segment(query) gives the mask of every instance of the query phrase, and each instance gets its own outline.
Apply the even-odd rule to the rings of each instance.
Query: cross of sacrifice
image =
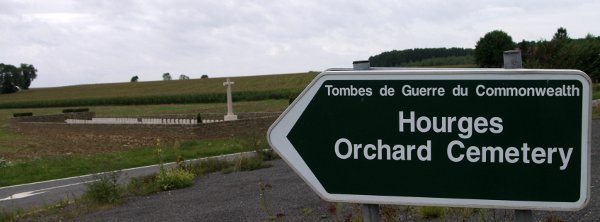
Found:
[[[234,83],[235,82],[231,82],[229,78],[227,78],[226,82],[223,82],[223,86],[227,86],[227,115],[224,116],[224,120],[227,121],[237,120],[237,115],[234,115],[233,112],[232,98],[231,87]]]

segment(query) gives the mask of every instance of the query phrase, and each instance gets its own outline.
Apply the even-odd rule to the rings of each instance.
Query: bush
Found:
[[[121,200],[122,194],[122,190],[118,183],[118,178],[120,177],[120,173],[114,172],[112,173],[105,173],[94,176],[95,181],[87,184],[87,188],[84,192],[84,198],[95,202],[104,204],[109,203],[115,203]]]
[[[64,109],[63,108],[62,113],[68,113],[83,112],[89,112],[89,108],[77,108],[73,109]]]
[[[172,168],[174,169],[166,170],[162,169],[157,176],[156,181],[160,188],[165,191],[170,190],[183,188],[191,186],[194,182],[195,176],[194,174],[190,172],[180,168]]]
[[[443,216],[445,212],[446,208],[440,207],[434,207],[427,206],[423,207],[420,207],[419,210],[420,215],[423,219],[434,218],[438,218]]]
[[[13,113],[13,117],[20,117],[29,116],[33,116],[33,113],[31,112],[27,112],[23,113]]]

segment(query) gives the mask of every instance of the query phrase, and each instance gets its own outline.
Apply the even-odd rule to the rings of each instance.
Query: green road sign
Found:
[[[577,210],[586,205],[589,195],[590,171],[590,110],[591,96],[590,81],[586,74],[576,70],[523,70],[485,69],[451,70],[370,70],[366,71],[330,70],[318,75],[298,98],[269,129],[268,138],[271,145],[282,157],[321,197],[329,201],[368,203],[560,210]]]

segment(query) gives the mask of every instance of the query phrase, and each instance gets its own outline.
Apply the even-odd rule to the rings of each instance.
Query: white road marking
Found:
[[[18,199],[24,198],[36,195],[45,193],[49,190],[66,187],[71,186],[88,183],[97,181],[100,179],[95,179],[97,180],[93,180],[82,182],[70,184],[58,186],[47,188],[24,192],[13,194],[5,198],[1,199],[0,198],[0,202],[3,201]]]

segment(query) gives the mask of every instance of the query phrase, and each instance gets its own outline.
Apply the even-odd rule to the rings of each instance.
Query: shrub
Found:
[[[33,116],[33,113],[31,112],[26,112],[22,113],[13,113],[13,117],[20,117],[29,116]]]
[[[190,172],[180,168],[174,168],[169,170],[161,170],[157,176],[156,180],[159,187],[164,191],[183,188],[191,186],[194,182],[195,176],[194,174]]]
[[[104,204],[109,203],[115,203],[121,200],[122,190],[118,183],[117,183],[121,173],[113,172],[111,173],[107,173],[99,174],[94,176],[95,181],[87,184],[87,188],[84,192],[84,198],[95,202]]]
[[[438,218],[443,216],[445,212],[446,208],[440,207],[434,207],[427,206],[423,207],[420,207],[419,210],[420,215],[423,219],[434,218]]]

